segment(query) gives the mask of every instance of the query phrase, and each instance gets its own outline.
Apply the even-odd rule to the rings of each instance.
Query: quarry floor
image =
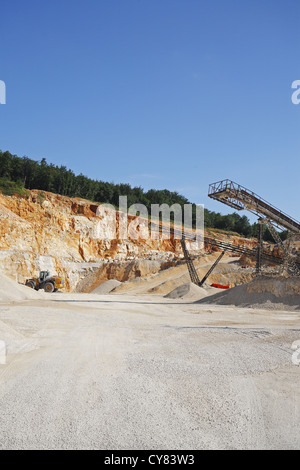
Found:
[[[180,299],[166,299],[162,295],[94,294],[69,294],[57,293],[46,299],[30,300],[0,304],[0,339],[7,344],[6,362],[0,365],[0,449],[146,449],[300,449],[300,367],[292,362],[292,343],[300,339],[300,311],[277,311],[202,304]]]

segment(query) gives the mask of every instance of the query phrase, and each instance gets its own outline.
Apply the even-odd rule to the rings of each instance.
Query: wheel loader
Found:
[[[59,288],[63,288],[64,286],[64,281],[61,277],[55,276],[50,276],[50,272],[48,271],[40,271],[39,275],[38,277],[34,277],[26,280],[25,285],[36,290],[44,289],[45,292],[49,293],[56,292]]]

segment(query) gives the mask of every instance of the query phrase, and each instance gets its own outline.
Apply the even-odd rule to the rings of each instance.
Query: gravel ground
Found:
[[[182,300],[165,299],[161,296],[146,296],[75,294],[57,294],[44,300],[38,299],[0,305],[0,340],[5,341],[7,349],[6,364],[0,364],[0,449],[116,449],[120,450],[185,449],[299,449],[300,396],[299,385],[300,367],[292,362],[292,343],[300,338],[300,313],[288,311],[268,311],[216,305],[197,304]]]

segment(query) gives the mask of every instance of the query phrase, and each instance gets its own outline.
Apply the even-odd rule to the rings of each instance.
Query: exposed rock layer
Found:
[[[0,266],[6,274],[24,284],[26,278],[36,275],[40,270],[48,270],[53,274],[57,274],[65,278],[65,291],[72,291],[87,277],[96,272],[106,271],[103,280],[114,278],[123,281],[154,273],[171,266],[183,256],[179,239],[169,239],[157,240],[144,236],[144,226],[131,215],[128,220],[128,238],[119,239],[120,225],[125,215],[108,208],[97,212],[98,205],[86,200],[58,195],[42,191],[31,190],[26,198],[0,195]],[[239,245],[255,246],[257,241],[234,237],[230,240]],[[202,253],[200,245],[188,243],[188,247],[191,253]],[[218,238],[229,239],[226,235],[218,234]],[[204,247],[209,253],[216,250],[209,247]]]

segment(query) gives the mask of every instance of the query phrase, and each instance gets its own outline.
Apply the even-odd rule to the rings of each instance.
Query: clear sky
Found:
[[[249,188],[296,219],[300,219],[299,194],[300,106],[292,103],[292,81],[300,79],[300,0],[34,0],[0,0],[0,79],[6,83],[6,105],[0,105],[0,148],[17,155],[64,165],[91,178],[117,183],[122,182],[148,189],[167,189],[181,193],[191,201],[222,213],[232,212],[230,208],[207,198],[208,184],[227,177]]]

